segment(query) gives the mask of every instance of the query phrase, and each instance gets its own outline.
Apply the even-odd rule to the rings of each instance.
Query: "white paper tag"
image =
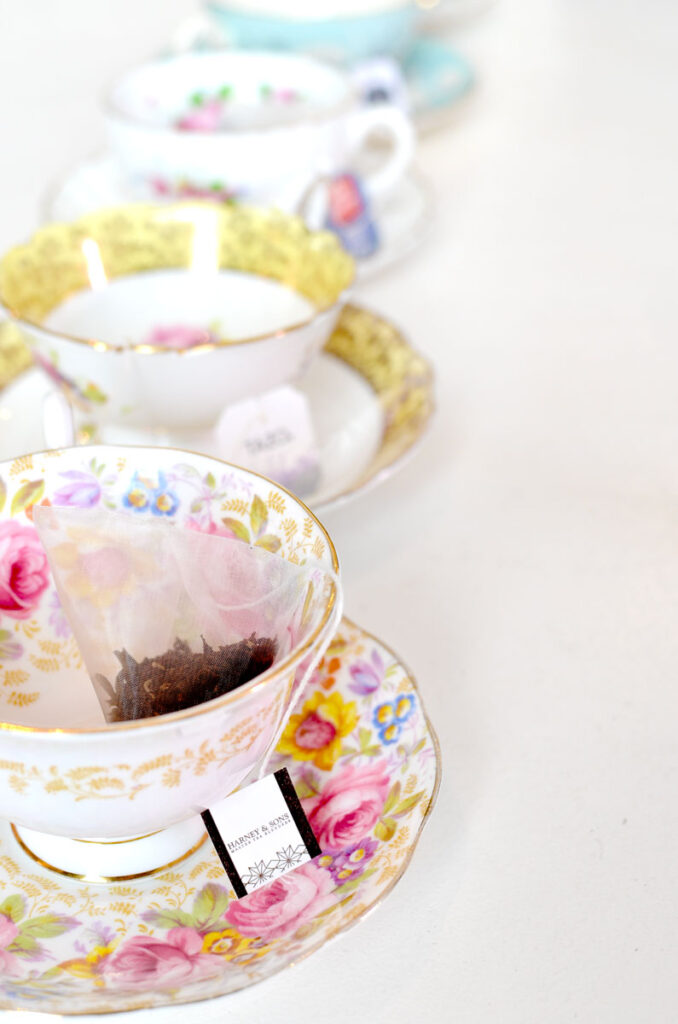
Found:
[[[221,454],[233,462],[266,475],[299,494],[312,492],[318,484],[320,472],[318,455],[308,401],[304,394],[291,387],[283,387],[254,398],[229,406],[222,414],[216,428],[218,443]]]
[[[237,896],[241,898],[321,854],[321,850],[304,813],[286,768],[284,768],[238,791],[203,813],[205,825]]]

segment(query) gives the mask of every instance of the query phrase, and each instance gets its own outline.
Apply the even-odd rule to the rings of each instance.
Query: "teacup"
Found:
[[[213,426],[226,405],[287,383],[300,376],[330,335],[353,279],[354,263],[330,232],[310,232],[300,219],[280,212],[202,203],[168,205],[130,205],[93,214],[70,224],[53,224],[39,230],[27,244],[14,248],[0,260],[0,300],[22,329],[41,365],[63,389],[68,399],[95,424],[114,424],[135,429],[196,431]]]
[[[313,0],[216,0],[205,5],[231,45],[246,48],[267,48],[305,52],[333,61],[351,63],[377,56],[388,55],[401,59],[407,52],[415,35],[420,9],[413,0],[345,0],[334,3],[318,3]]]
[[[59,837],[98,842],[132,870],[159,856],[170,860],[176,852],[166,838],[155,844],[126,844],[125,851],[108,846],[114,840],[144,835],[173,826],[179,846],[203,831],[197,814],[257,774],[278,738],[307,674],[322,654],[338,624],[342,604],[334,546],[323,526],[297,498],[264,478],[216,459],[171,449],[97,446],[40,453],[0,464],[0,485],[6,500],[0,518],[0,571],[7,584],[0,595],[0,648],[4,670],[0,734],[0,815],[17,825],[21,840],[40,858],[81,874],[77,866],[91,855],[89,847]],[[107,725],[66,621],[32,520],[35,504],[105,507],[140,518],[162,514],[168,522],[209,532],[227,533],[301,565],[310,560],[326,571],[307,597],[302,622],[290,653],[253,681],[225,695],[189,709],[153,718]],[[138,496],[143,492],[148,500],[140,506]]]
[[[407,116],[395,106],[363,107],[351,80],[339,70],[306,56],[268,52],[223,51],[187,54],[152,63],[127,73],[114,88],[105,106],[110,142],[121,166],[132,183],[163,196],[196,196],[273,205],[290,212],[303,212],[318,182],[345,171],[367,149],[370,138],[377,135],[387,138],[391,149],[381,166],[363,178],[368,196],[388,193],[398,183],[411,162],[414,149],[414,130]]]

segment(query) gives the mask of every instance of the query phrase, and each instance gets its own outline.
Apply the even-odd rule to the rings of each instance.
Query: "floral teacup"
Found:
[[[71,403],[93,421],[137,429],[198,431],[213,426],[226,405],[290,382],[302,374],[331,333],[353,278],[354,263],[330,232],[310,232],[299,218],[274,211],[189,202],[175,205],[129,205],[92,214],[70,224],[53,224],[40,229],[27,244],[14,248],[0,260],[0,299],[21,327],[41,366],[62,388]]]
[[[22,839],[45,860],[87,855],[87,844],[70,843],[59,836],[99,841],[144,835],[176,825],[180,842],[190,833],[182,825],[258,772],[281,733],[302,684],[331,639],[341,612],[341,593],[336,579],[337,561],[332,542],[321,524],[297,498],[264,478],[215,459],[171,449],[95,446],[29,455],[0,465],[0,492],[4,505],[0,521],[0,650],[3,672],[0,760],[7,770],[0,791],[0,815],[23,828]],[[37,505],[107,508],[141,518],[159,517],[181,526],[237,538],[300,565],[311,560],[326,571],[309,591],[289,652],[263,674],[230,693],[194,707],[155,718],[106,724],[64,615],[32,519]],[[118,860],[136,846],[112,847]]]
[[[349,78],[335,68],[308,57],[271,52],[225,51],[187,54],[143,66],[126,74],[113,90],[107,102],[106,115],[111,145],[129,179],[164,196],[198,196],[270,204],[291,212],[303,212],[318,180],[346,171],[374,134],[386,135],[392,148],[384,164],[364,179],[365,189],[372,195],[389,192],[403,176],[414,154],[414,130],[406,115],[393,105],[364,108]]]

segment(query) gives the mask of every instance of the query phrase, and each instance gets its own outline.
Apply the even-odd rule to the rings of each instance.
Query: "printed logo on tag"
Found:
[[[231,461],[264,474],[301,495],[312,492],[317,487],[320,476],[320,467],[308,401],[304,394],[291,387],[284,387],[230,406],[223,412],[216,429],[220,452]]]
[[[283,768],[236,792],[202,814],[206,829],[225,869],[237,897],[241,898],[321,854],[321,850],[306,817],[287,770]]]

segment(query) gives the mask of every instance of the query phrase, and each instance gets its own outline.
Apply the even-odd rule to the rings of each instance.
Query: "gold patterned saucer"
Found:
[[[237,902],[214,849],[206,842],[180,863],[140,880],[100,885],[63,876],[33,861],[17,842],[8,823],[0,821],[0,1009],[73,1014],[116,1012],[184,1003],[225,995],[253,984],[306,957],[368,914],[391,890],[405,872],[436,797],[441,771],[439,746],[409,671],[388,647],[345,618],[285,729],[271,768],[287,766],[324,854]]]
[[[323,353],[315,360],[298,389],[307,397],[315,438],[319,470],[308,489],[291,486],[315,510],[342,504],[389,477],[414,450],[429,425],[434,408],[432,366],[409,343],[394,325],[376,314],[356,305],[347,305],[341,315],[340,320]],[[8,458],[68,442],[66,438],[51,439],[46,414],[46,400],[55,394],[54,385],[37,370],[31,368],[0,394],[0,458]],[[192,448],[226,458],[233,457],[219,446],[216,437],[205,436],[199,446],[186,438],[167,434],[151,438],[138,432],[111,430],[98,435],[85,424],[78,423],[78,441],[86,442],[166,444]],[[0,387],[27,367],[28,359],[14,327],[4,323],[0,328]]]

